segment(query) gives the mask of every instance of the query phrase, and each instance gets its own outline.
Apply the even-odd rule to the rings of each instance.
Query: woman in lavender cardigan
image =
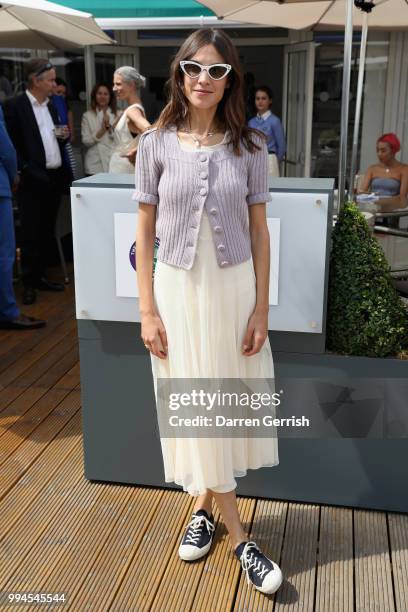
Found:
[[[263,593],[274,593],[283,581],[281,571],[244,532],[237,507],[235,477],[246,476],[247,470],[276,465],[279,461],[276,435],[256,438],[241,428],[241,437],[220,437],[201,426],[191,427],[186,437],[175,437],[169,424],[180,423],[176,411],[164,414],[157,386],[158,379],[167,379],[174,386],[174,379],[204,379],[201,390],[217,379],[237,379],[234,390],[239,388],[239,379],[259,379],[254,389],[259,392],[274,375],[274,365],[268,335],[269,234],[266,219],[266,202],[270,200],[267,183],[268,154],[264,135],[246,126],[241,67],[235,47],[223,30],[200,29],[188,37],[172,62],[168,84],[169,100],[155,125],[141,136],[136,161],[136,188],[133,198],[139,202],[136,253],[142,340],[150,352],[159,422],[167,422],[167,430],[160,429],[166,483],[175,482],[196,499],[192,516],[179,547],[179,557],[188,562],[205,556],[211,548],[215,526],[212,505],[214,500],[228,530],[232,547],[250,582]],[[214,413],[200,406],[193,413],[190,405],[188,415],[192,417],[212,417]],[[155,235],[160,241],[153,283],[153,255]],[[188,391],[192,396],[197,385]]]

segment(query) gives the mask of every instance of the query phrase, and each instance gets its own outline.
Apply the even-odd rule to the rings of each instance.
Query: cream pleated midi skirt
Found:
[[[249,357],[241,355],[241,349],[248,322],[256,303],[256,281],[252,258],[242,263],[224,268],[218,266],[209,219],[204,208],[202,216],[195,260],[192,268],[188,270],[157,261],[153,285],[155,305],[165,327],[168,341],[168,354],[166,359],[162,360],[151,354],[151,360],[156,398],[157,399],[157,378],[274,378],[274,364],[268,337],[260,352]],[[278,441],[275,435],[270,437],[256,438],[216,437],[208,438],[198,437],[160,438],[166,482],[175,482],[191,495],[197,496],[209,489],[219,492],[229,492],[237,487],[235,478],[245,476],[248,470],[278,465]]]

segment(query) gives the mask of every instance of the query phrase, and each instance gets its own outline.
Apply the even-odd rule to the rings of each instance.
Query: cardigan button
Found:
[[[201,172],[200,174],[200,178],[204,180],[206,180],[208,176],[206,172]]]
[[[201,155],[200,157],[200,161],[203,162],[207,162],[208,158],[206,155]]]
[[[221,233],[222,229],[221,226],[216,226],[215,225],[214,230],[216,233]]]
[[[225,249],[225,245],[221,244],[218,246],[218,250],[220,251],[224,251]]]
[[[223,267],[224,267],[230,263],[227,261],[222,261],[220,265]]]
[[[207,195],[207,189],[204,187],[203,186],[200,190],[200,194],[203,196]]]
[[[210,209],[210,213],[213,215],[216,215],[217,213],[217,209],[213,207],[213,208]]]

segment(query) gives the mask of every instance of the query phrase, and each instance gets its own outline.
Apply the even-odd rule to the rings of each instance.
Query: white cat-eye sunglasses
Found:
[[[197,62],[190,60],[180,61],[180,67],[183,72],[188,76],[193,79],[198,78],[201,74],[203,70],[206,70],[210,78],[214,80],[220,80],[224,78],[231,71],[232,67],[230,64],[221,64],[203,65]]]

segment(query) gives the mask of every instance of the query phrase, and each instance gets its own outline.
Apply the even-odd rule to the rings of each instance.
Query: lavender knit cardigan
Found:
[[[251,246],[249,229],[248,206],[257,203],[264,203],[272,199],[268,189],[268,155],[266,143],[256,133],[251,138],[262,147],[251,154],[242,145],[242,155],[238,156],[233,153],[232,145],[226,144],[212,151],[186,151],[181,148],[175,128],[160,130],[153,128],[143,133],[139,140],[135,172],[135,189],[132,198],[140,202],[158,206],[156,218],[156,234],[160,241],[157,260],[190,270],[194,263],[201,218],[205,207],[211,225],[218,265],[224,267],[238,264],[251,258]]]

